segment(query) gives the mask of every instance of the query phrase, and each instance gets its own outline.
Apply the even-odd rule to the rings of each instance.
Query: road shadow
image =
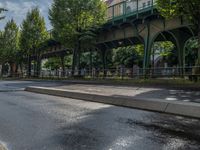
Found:
[[[119,107],[111,106],[110,107],[101,109],[95,110],[84,115],[83,118],[76,122],[69,125],[65,125],[57,130],[57,134],[51,137],[49,140],[56,141],[61,145],[67,149],[74,150],[108,150],[112,149],[123,150],[125,149],[130,150],[142,150],[149,149],[147,150],[164,149],[178,149],[185,150],[192,149],[196,150],[200,149],[200,120],[181,117],[176,116],[150,112]]]
[[[177,90],[172,90],[156,89],[158,90],[154,90],[142,92],[133,96],[126,96],[122,94],[117,94],[119,95],[113,94],[112,96],[116,97],[120,97],[136,99],[147,99],[145,100],[152,99],[159,99],[169,101],[176,101],[191,102],[200,103],[200,91],[193,91]]]

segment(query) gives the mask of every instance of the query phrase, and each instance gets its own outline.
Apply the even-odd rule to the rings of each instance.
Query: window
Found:
[[[151,5],[151,1],[148,1],[148,6],[150,6]]]
[[[146,6],[146,2],[143,3],[143,8],[147,7]]]
[[[129,5],[126,9],[126,12],[129,13],[131,12],[131,7]]]

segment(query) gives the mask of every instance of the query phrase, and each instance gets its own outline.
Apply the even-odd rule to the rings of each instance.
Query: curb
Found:
[[[42,80],[40,79],[36,80],[31,79],[27,80],[23,80],[26,81],[36,81],[41,82],[45,81],[50,82],[58,82],[70,84],[80,84],[97,85],[114,86],[138,87],[147,88],[162,88],[167,89],[182,90],[199,91],[200,91],[200,86],[186,85],[181,85],[183,84],[178,85],[163,83],[146,83],[139,83],[119,82],[115,82],[111,80],[79,80]]]
[[[25,91],[37,93],[63,97],[77,99],[101,103],[108,104],[125,107],[140,109],[145,110],[171,114],[178,115],[195,118],[200,118],[200,105],[199,103],[185,102],[173,101],[168,101],[157,99],[136,99],[132,97],[126,97],[120,96],[122,97],[111,96],[97,95],[99,94],[84,93],[80,91],[69,90],[57,89],[53,88],[39,87],[32,86],[30,87],[25,88]]]

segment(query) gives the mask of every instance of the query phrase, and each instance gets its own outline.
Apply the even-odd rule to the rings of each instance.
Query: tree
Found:
[[[41,15],[38,8],[34,8],[29,12],[27,14],[25,20],[23,20],[21,27],[20,46],[21,50],[22,50],[25,57],[28,57],[28,74],[30,77],[31,73],[31,62],[30,57],[31,55],[35,55],[37,58],[37,76],[39,75],[40,67],[39,51],[37,51],[42,44],[48,37],[48,33],[46,29],[44,18]]]
[[[58,58],[49,58],[44,64],[44,68],[50,69],[53,70],[58,70],[61,66],[61,60]]]
[[[198,0],[157,0],[158,6],[158,8],[162,15],[167,18],[177,16],[187,16],[189,20],[190,20],[193,22],[198,33],[198,54],[197,65],[200,65],[200,1]]]
[[[3,62],[3,53],[2,55],[3,51],[3,45],[4,47],[3,42],[3,31],[0,31],[0,64],[4,63]]]
[[[56,58],[49,58],[44,64],[44,68],[50,69],[53,70],[57,70],[62,67],[62,63],[60,58],[54,57]],[[68,57],[65,57],[64,62],[64,66],[66,67],[70,67],[72,62],[72,58],[71,57],[73,56],[69,55]]]
[[[118,66],[120,65],[124,65],[125,67],[132,68],[133,66],[133,64],[141,65],[143,58],[143,49],[141,45],[136,45],[138,46],[134,46],[120,47],[119,48],[112,50],[114,51],[113,56],[113,60],[114,64]]]
[[[186,45],[185,60],[187,66],[194,66],[195,64],[195,60],[197,60],[197,53],[198,45],[198,41],[195,37],[194,39],[190,39]]]
[[[56,40],[60,41],[63,44],[69,48],[73,49],[73,60],[72,69],[74,73],[75,65],[79,65],[80,61],[80,51],[82,48],[83,40],[86,44],[85,40],[89,41],[93,41],[95,38],[95,33],[90,29],[93,28],[97,28],[97,27],[105,22],[105,17],[106,7],[105,3],[101,0],[54,0],[51,8],[49,11],[49,18],[53,27],[53,34]],[[93,42],[89,43],[93,45]],[[78,59],[78,64],[77,62]]]
[[[154,55],[153,53],[153,55],[168,56],[172,53],[172,51],[174,48],[174,44],[172,42],[168,41],[163,41],[165,42],[155,42],[153,46]]]
[[[9,21],[8,21],[4,29],[4,31],[2,35],[2,39],[1,44],[2,48],[1,49],[1,59],[3,63],[9,63],[11,68],[11,75],[13,75],[17,70],[16,62],[17,58],[16,57],[17,53],[19,50],[19,31],[18,27],[14,21],[13,19]]]
[[[101,57],[98,51],[93,51],[95,52],[90,53],[92,52],[86,52],[81,54],[81,59],[80,64],[81,68],[86,68],[91,70],[93,67],[99,68],[103,67],[101,65],[102,63],[100,57],[101,59]]]

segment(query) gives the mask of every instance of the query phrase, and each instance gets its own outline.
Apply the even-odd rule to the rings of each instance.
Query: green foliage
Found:
[[[186,65],[190,66],[194,66],[196,62],[194,61],[197,60],[198,55],[197,54],[198,50],[197,52],[198,48],[198,40],[197,38],[193,38],[189,40],[188,43],[186,43],[185,59],[185,61]]]
[[[54,58],[50,58],[46,60],[48,61],[45,62],[43,67],[48,69],[55,70],[56,70],[62,67],[61,60],[60,58],[56,57]],[[65,67],[69,67],[67,68],[71,67],[72,61],[72,55],[67,56],[65,57],[64,62]]]
[[[55,70],[54,69],[56,70],[60,68],[61,66],[61,60],[58,58],[49,58],[44,64],[44,68]]]
[[[168,56],[172,54],[172,50],[174,49],[174,44],[173,43],[169,41],[164,41],[166,42],[155,42],[153,46],[154,52],[155,55],[166,56]]]
[[[49,18],[53,27],[53,36],[56,40],[60,42],[67,47],[71,49],[73,49],[73,58],[72,69],[73,75],[76,65],[79,69],[80,68],[79,64],[81,56],[81,50],[86,49],[94,49],[96,37],[97,37],[96,30],[97,28],[105,22],[106,10],[107,7],[104,1],[100,0],[53,0],[53,3],[51,8],[49,11]]]
[[[74,48],[75,43],[77,43],[77,40],[81,40],[85,41],[86,39],[90,40],[94,35],[95,37],[94,32],[90,31],[91,27],[95,28],[104,23],[105,19],[105,15],[106,7],[103,1],[99,0],[54,0],[51,8],[49,11],[49,18],[53,27],[53,34],[56,40],[60,41],[63,45],[64,43],[68,47]]]
[[[89,66],[98,68],[102,67],[101,57],[99,53],[96,51],[92,52],[93,53],[88,52],[82,53],[80,63],[80,67],[83,68],[88,68],[91,67]]]
[[[39,48],[39,47],[48,37],[48,33],[46,29],[44,18],[41,16],[38,8],[34,8],[29,12],[27,13],[26,17],[21,26],[20,46],[20,47],[24,54],[31,54],[35,53],[35,50]]]
[[[194,21],[195,24],[199,24],[200,6],[200,1],[198,0],[157,0],[158,8],[161,13],[164,17],[168,17],[181,16],[187,16]]]
[[[197,59],[198,57],[196,64],[198,67],[200,64],[200,1],[198,0],[157,0],[158,6],[158,8],[160,12],[163,16],[167,18],[177,16],[186,16],[193,22],[196,27],[196,29],[198,36],[198,50]]]
[[[143,55],[144,49],[142,45],[139,45],[135,46],[121,47],[113,50],[113,58],[112,58],[115,65],[125,65],[125,66],[130,68],[134,65],[132,64],[138,64],[138,65],[142,62],[143,58]]]
[[[4,31],[5,32],[1,33],[1,48],[0,50],[1,58],[0,58],[3,63],[7,62],[12,63],[14,63],[17,59],[16,57],[19,50],[19,31],[17,26],[13,19],[9,21],[8,21],[4,29]]]
[[[190,39],[186,46],[187,48],[192,49],[198,49],[198,39]]]

